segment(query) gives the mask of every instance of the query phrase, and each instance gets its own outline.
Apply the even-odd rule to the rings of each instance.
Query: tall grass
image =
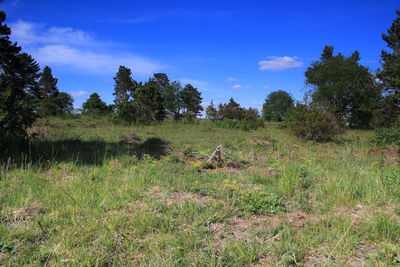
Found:
[[[207,121],[185,124],[168,121],[159,125],[139,126],[115,125],[102,118],[77,117],[72,119],[51,118],[39,121],[31,130],[39,135],[30,141],[28,153],[22,165],[17,152],[8,171],[2,170],[0,181],[0,265],[85,265],[206,266],[293,265],[347,265],[378,264],[395,265],[399,263],[400,173],[398,162],[394,159],[384,157],[368,144],[371,131],[351,130],[338,142],[321,144],[296,140],[276,123],[269,123],[255,131],[229,130],[216,127]],[[200,158],[203,153],[210,154],[219,144],[223,144],[224,161],[237,164],[213,169],[204,169]],[[195,153],[188,157],[183,152],[189,148]],[[3,157],[5,165],[10,155]]]

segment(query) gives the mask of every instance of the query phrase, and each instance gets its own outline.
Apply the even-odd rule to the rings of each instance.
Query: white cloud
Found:
[[[268,85],[264,85],[263,84],[262,89],[269,89],[271,87]]]
[[[120,65],[123,65],[131,68],[134,73],[145,76],[158,71],[164,67],[162,64],[140,56],[129,53],[123,54],[114,54],[95,52],[79,49],[65,45],[49,45],[38,48],[32,52],[34,56],[40,63],[44,64],[66,66],[94,73],[102,74],[111,73],[115,73]]]
[[[59,44],[82,45],[86,46],[93,45],[99,45],[101,42],[96,41],[88,34],[83,31],[74,29],[69,27],[54,27],[46,28],[44,24],[39,24],[26,22],[22,21],[18,21],[17,23],[11,25],[12,29],[12,37],[16,39],[19,43],[23,45],[36,44],[38,43],[43,44]]]
[[[228,77],[227,80],[229,82],[237,81],[237,78],[232,77]]]
[[[249,86],[245,86],[240,84],[236,84],[234,85],[230,88],[235,89],[246,89],[251,88]]]
[[[264,70],[273,71],[278,71],[293,68],[299,67],[303,66],[303,62],[299,61],[297,57],[282,56],[282,57],[271,56],[267,58],[270,60],[263,60],[258,62],[259,68],[259,70],[264,71]]]
[[[110,50],[110,43],[100,41],[95,39],[83,31],[67,27],[47,27],[43,24],[37,24],[21,21],[13,25],[12,37],[20,44],[42,65],[59,66],[71,68],[78,71],[84,71],[95,74],[110,74],[115,73],[120,65],[126,66],[132,69],[133,73],[143,77],[149,76],[156,72],[163,70],[167,66],[149,58],[129,52],[115,52],[115,48]]]
[[[74,97],[79,97],[87,95],[89,95],[89,92],[83,91],[73,91],[68,93],[70,94],[70,95]]]
[[[252,104],[255,105],[261,105],[264,103],[260,101],[253,101]]]

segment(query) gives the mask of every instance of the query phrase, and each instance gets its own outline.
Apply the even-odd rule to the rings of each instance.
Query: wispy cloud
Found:
[[[303,66],[303,62],[299,61],[297,57],[281,56],[283,57],[271,56],[267,58],[270,60],[263,60],[258,62],[259,68],[259,70],[264,71],[264,70],[273,71],[278,71],[293,68],[299,67]]]
[[[69,27],[48,27],[44,24],[32,23],[23,21],[19,21],[11,25],[12,29],[12,35],[19,43],[23,45],[38,44],[56,44],[71,45],[88,46],[99,45],[102,43],[95,40],[87,33],[81,30],[77,30]]]
[[[63,66],[71,67],[75,69],[87,71],[91,73],[100,74],[115,73],[120,65],[123,65],[131,68],[134,73],[144,76],[157,72],[165,66],[150,59],[129,53],[115,54],[88,51],[64,45],[48,45],[39,48],[33,51],[34,56],[39,62],[43,64]]]
[[[227,80],[228,82],[232,82],[237,81],[237,78],[232,77],[228,77]]]
[[[83,91],[71,91],[73,92],[68,92],[71,96],[76,97],[80,97],[84,96],[89,95],[89,92]]]
[[[247,89],[251,87],[239,84],[236,84],[234,85],[230,88],[235,89]]]
[[[144,77],[167,68],[167,66],[155,60],[130,52],[117,52],[111,47],[109,42],[105,42],[96,39],[84,31],[67,27],[47,27],[43,24],[38,24],[20,21],[13,25],[12,38],[23,45],[24,49],[33,55],[38,62],[43,65],[49,65],[62,66],[81,71],[85,71],[95,74],[108,74],[115,73],[120,65],[124,65],[131,68],[134,73]]]
[[[271,87],[268,85],[264,85],[263,84],[262,89],[269,89]]]

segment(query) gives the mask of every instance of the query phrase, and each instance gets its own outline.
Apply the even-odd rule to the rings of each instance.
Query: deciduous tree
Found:
[[[287,111],[294,107],[294,101],[292,97],[286,92],[282,90],[278,90],[270,93],[267,97],[263,105],[262,113],[265,120],[272,121],[283,121],[286,117]]]

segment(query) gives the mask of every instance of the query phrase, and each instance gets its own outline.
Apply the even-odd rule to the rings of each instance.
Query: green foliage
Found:
[[[140,85],[135,94],[135,99],[133,104],[136,108],[137,115],[136,120],[140,122],[144,122],[161,121],[165,118],[165,113],[163,103],[162,93],[159,86],[155,82],[151,80],[144,84],[145,85]]]
[[[265,120],[270,121],[283,121],[286,117],[287,112],[294,107],[294,100],[287,92],[280,90],[272,92],[268,95],[263,105],[262,113]]]
[[[218,114],[219,118],[224,119],[236,120],[240,120],[243,119],[244,115],[244,110],[240,105],[239,103],[235,102],[233,98],[230,98],[229,102],[225,104],[219,104],[218,109]]]
[[[376,103],[379,99],[379,90],[374,86],[373,77],[369,72],[368,68],[359,64],[360,57],[358,51],[353,52],[350,57],[346,57],[341,54],[333,55],[333,46],[326,46],[323,51],[319,60],[312,63],[305,73],[306,79],[306,83],[312,87],[312,95],[313,101],[330,108],[334,109],[339,119],[346,119],[351,125],[360,126],[368,126],[372,118],[372,113]]]
[[[218,119],[219,119],[218,114],[218,113],[217,109],[216,109],[214,104],[212,100],[210,104],[208,107],[207,107],[205,112],[206,114],[206,118],[212,121],[214,121]]]
[[[284,207],[280,198],[276,194],[266,193],[261,191],[255,190],[249,190],[242,194],[239,203],[240,208],[245,211],[254,214],[276,213],[284,211]]]
[[[343,133],[344,129],[344,123],[338,119],[333,112],[324,108],[318,107],[314,105],[308,105],[298,104],[295,108],[291,110],[286,124],[289,130],[296,136],[301,139],[308,140],[312,140],[320,142],[330,141],[336,139],[339,134]]]
[[[72,112],[73,106],[73,98],[69,94],[64,92],[60,92],[57,87],[57,78],[53,78],[51,67],[45,66],[41,75],[40,79],[38,83],[38,90],[39,106],[38,113],[42,116],[52,116],[64,114]]]
[[[390,128],[380,128],[375,131],[375,134],[371,141],[372,144],[378,146],[400,146],[400,120]]]
[[[398,17],[393,22],[387,33],[382,35],[382,39],[387,43],[388,48],[392,50],[391,52],[383,50],[381,53],[381,57],[382,69],[377,70],[377,76],[380,81],[383,88],[384,94],[383,100],[378,111],[375,115],[376,117],[377,125],[386,127],[391,124],[399,118],[400,118],[400,55],[399,51],[400,43],[400,10],[396,11]]]
[[[82,108],[82,112],[85,114],[105,114],[111,111],[110,110],[110,109],[105,102],[101,100],[100,96],[96,93],[92,93],[89,98],[83,103]]]
[[[124,66],[120,66],[116,75],[114,78],[115,83],[113,96],[115,96],[115,119],[118,121],[124,121],[130,123],[134,122],[136,118],[136,114],[137,110],[133,103],[133,99],[132,98],[138,87],[138,83],[132,79],[131,74],[132,76],[132,71],[128,68]]]
[[[203,109],[201,105],[202,98],[200,93],[197,88],[193,87],[191,84],[187,84],[187,86],[186,84],[181,92],[180,91],[179,98],[181,99],[182,107],[183,111],[184,109],[184,113],[190,114],[193,118],[195,118],[200,115],[200,114]]]
[[[9,37],[11,33],[11,29],[5,24],[3,24],[6,18],[6,14],[0,10],[0,48],[1,50],[0,59],[0,139],[3,143],[7,138],[16,138],[26,136],[26,129],[31,126],[37,117],[36,111],[37,109],[37,81],[39,69],[38,65],[31,56],[25,53],[21,53],[21,48],[10,41]]]

